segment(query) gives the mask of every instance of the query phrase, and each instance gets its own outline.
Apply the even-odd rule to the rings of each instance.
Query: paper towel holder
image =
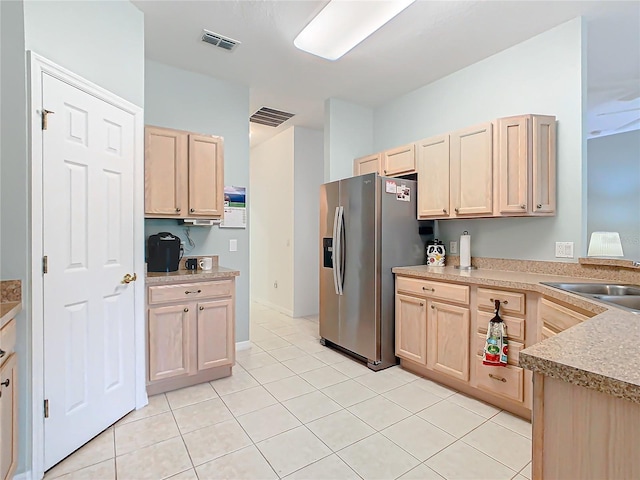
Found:
[[[463,271],[466,271],[473,270],[477,269],[477,267],[470,265],[466,266],[458,265],[453,268]],[[468,232],[465,230],[463,233],[463,235],[468,235]],[[461,248],[462,246],[462,236],[461,238]],[[461,253],[462,255],[462,250]]]

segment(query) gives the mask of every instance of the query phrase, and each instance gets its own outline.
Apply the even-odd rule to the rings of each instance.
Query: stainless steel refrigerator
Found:
[[[424,264],[424,240],[420,237],[416,208],[416,181],[382,177],[375,174],[367,174],[321,185],[320,204],[320,295],[319,323],[321,342],[335,346],[367,362],[367,366],[373,370],[379,370],[396,364],[394,334],[394,280],[391,269],[396,266]]]

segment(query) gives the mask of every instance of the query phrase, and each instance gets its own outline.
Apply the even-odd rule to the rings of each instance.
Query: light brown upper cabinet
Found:
[[[224,177],[223,168],[224,155],[222,137],[202,135],[178,130],[148,126],[145,129],[145,217],[150,218],[220,218],[223,214]]]
[[[417,142],[418,204],[418,218],[450,218],[484,216],[491,216],[493,212],[493,129],[492,122],[483,124],[427,139]]]
[[[484,216],[493,214],[493,126],[490,121],[476,126],[456,131],[451,134],[450,159],[451,218],[470,216]]]
[[[556,130],[555,116],[523,115],[497,119],[499,192],[498,199],[498,214],[503,215],[551,215],[555,214]]]
[[[382,153],[382,174],[386,176],[395,176],[411,174],[416,172],[415,151],[415,144],[413,143],[387,150]]]
[[[381,156],[380,152],[375,154],[369,155],[355,159],[354,162],[354,168],[353,175],[356,176],[362,175],[370,173],[376,173],[381,174]]]
[[[369,155],[355,159],[353,172],[354,176],[377,172],[380,175],[393,177],[416,173],[416,164],[415,143],[402,146],[387,150],[383,152]]]
[[[416,143],[417,169],[419,182],[417,196],[418,218],[448,218],[450,210],[450,136],[446,134],[423,140]]]

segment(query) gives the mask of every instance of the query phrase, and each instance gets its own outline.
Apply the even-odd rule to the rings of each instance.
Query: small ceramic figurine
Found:
[[[427,244],[427,266],[445,266],[445,261],[446,253],[444,244],[440,240],[436,239],[434,241]]]

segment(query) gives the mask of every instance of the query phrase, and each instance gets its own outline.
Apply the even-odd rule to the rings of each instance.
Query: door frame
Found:
[[[144,130],[143,109],[129,102],[101,87],[31,51],[27,51],[28,80],[28,114],[31,202],[29,208],[31,219],[31,277],[32,283],[31,296],[31,344],[30,363],[32,371],[31,387],[32,391],[31,414],[32,440],[31,478],[40,479],[44,474],[44,330],[43,275],[42,271],[43,241],[43,138],[41,126],[42,85],[41,74],[45,73],[101,100],[132,114],[134,118],[134,171],[133,175],[134,193],[133,217],[134,221],[134,271],[139,274],[140,281],[134,282],[135,402],[136,410],[149,403],[146,392],[145,329],[145,281],[144,236]]]

